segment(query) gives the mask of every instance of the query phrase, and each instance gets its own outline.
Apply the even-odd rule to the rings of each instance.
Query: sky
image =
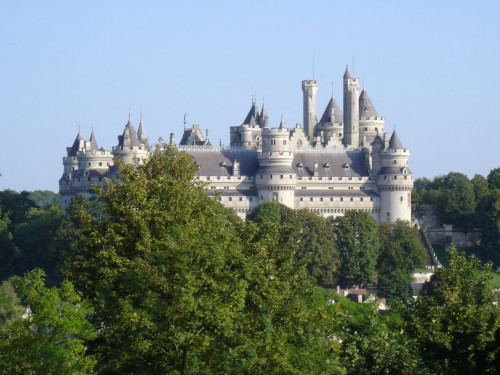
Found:
[[[319,119],[333,93],[342,107],[342,77],[347,63],[352,76],[359,77],[378,113],[386,119],[385,131],[389,133],[396,129],[403,145],[411,150],[410,167],[415,176],[432,178],[453,171],[486,176],[490,170],[500,166],[500,95],[500,1],[284,1],[189,1],[107,1],[5,1],[0,1],[0,139],[0,189],[58,191],[58,181],[63,171],[62,158],[80,130],[87,140],[93,129],[99,145],[107,149],[115,145],[130,116],[137,128],[141,115],[150,143],[175,133],[177,143],[181,139],[185,112],[188,127],[198,123],[204,133],[207,128],[212,144],[229,144],[229,126],[242,124],[254,98],[259,107],[265,102],[271,127],[277,127],[282,116],[290,128],[302,120],[302,100],[301,81],[314,78],[318,81],[317,108]]]

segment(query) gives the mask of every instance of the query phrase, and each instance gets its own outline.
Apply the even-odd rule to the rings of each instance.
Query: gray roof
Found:
[[[394,130],[389,142],[389,148],[394,149],[404,149],[404,148],[395,130]]]
[[[208,195],[213,196],[217,193],[218,193],[222,196],[243,197],[243,196],[248,197],[257,197],[257,191],[255,190],[215,190],[211,189],[206,191]]]
[[[348,65],[346,65],[346,69],[344,74],[344,78],[351,78],[348,68]]]
[[[202,135],[201,131],[198,125],[194,124],[192,128],[185,129],[181,140],[179,145],[184,146],[210,146],[210,142],[208,139],[204,139]]]
[[[138,139],[136,131],[130,119],[129,117],[129,120],[125,127],[123,134],[121,136],[117,136],[119,141],[118,146],[123,149],[125,147],[140,147],[141,145]],[[128,143],[126,138],[126,136],[125,138],[127,132],[128,134]]]
[[[266,111],[264,103],[262,105],[261,112],[259,116],[259,125],[262,127],[268,127],[268,118],[267,111]]]
[[[359,114],[360,118],[378,117],[378,114],[369,97],[365,89],[364,88],[359,98]]]
[[[402,173],[402,168],[400,167],[383,167],[379,170],[378,175],[398,175]],[[407,174],[411,174],[411,172],[408,167],[406,167],[407,171]]]
[[[337,102],[333,96],[333,94],[319,122],[322,123],[343,123],[343,115],[341,110]],[[332,109],[335,109],[335,117],[332,119],[331,117]]]
[[[94,151],[98,150],[99,148],[94,134],[93,129],[91,135],[90,140],[91,150]]]
[[[254,120],[258,120],[259,116],[258,109],[254,101],[252,101],[252,105],[250,110],[247,115],[243,123],[244,124],[251,124],[252,118],[253,116]]]
[[[67,156],[70,157],[76,157],[78,152],[80,148],[80,143],[83,139],[83,138],[79,131],[72,146]]]
[[[300,189],[295,191],[295,196],[298,197],[377,197],[379,196],[375,191],[371,190],[329,190],[331,189],[325,190],[320,190],[312,189],[308,190],[306,189],[304,190]]]
[[[249,150],[234,148],[229,149],[217,148],[208,148],[206,149],[185,147],[179,149],[193,156],[195,160],[200,166],[200,167],[197,173],[198,176],[228,176],[232,175],[233,165],[234,160],[237,160],[240,164],[240,174],[244,176],[254,176],[259,166],[257,149]]]
[[[137,133],[137,138],[138,136],[139,141],[143,141],[147,139],[147,137],[146,133],[144,129],[142,120],[141,119]]]
[[[312,177],[314,174],[314,168],[315,162],[318,166],[318,177],[368,177],[369,175],[364,159],[363,154],[360,150],[340,151],[334,151],[330,152],[326,151],[305,150],[297,151],[294,151],[294,157],[292,166],[299,177]]]
[[[340,151],[338,150],[312,150],[295,150],[293,162],[291,167],[266,167],[265,172],[271,170],[275,173],[286,173],[295,172],[298,177],[312,177],[314,174],[314,164],[318,163],[318,177],[369,177],[364,160],[363,153],[359,150]],[[252,149],[248,150],[236,148],[223,149],[219,148],[208,148],[184,147],[180,149],[193,156],[200,167],[197,173],[198,176],[228,176],[232,175],[233,162],[236,158],[240,164],[240,174],[243,176],[252,176],[265,170],[259,169],[258,154],[258,149]]]
[[[293,167],[287,166],[264,166],[266,167],[261,167],[257,170],[256,174],[285,174],[294,173],[295,175],[295,169],[294,171]]]

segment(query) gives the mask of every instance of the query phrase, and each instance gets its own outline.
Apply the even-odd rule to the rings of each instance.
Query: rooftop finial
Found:
[[[186,122],[187,122],[186,118],[187,116],[187,112],[185,112],[184,115],[183,124],[184,122],[184,130],[186,130]]]

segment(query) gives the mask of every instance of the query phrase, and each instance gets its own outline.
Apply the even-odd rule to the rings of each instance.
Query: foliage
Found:
[[[468,260],[454,249],[450,250],[450,268],[441,268],[436,271],[429,283],[425,284],[419,296],[410,307],[407,314],[406,336],[410,339],[414,339],[422,364],[432,374],[479,374],[498,373],[499,359],[500,318],[498,305],[494,304],[495,298],[489,286],[490,267],[482,269],[478,260],[473,257]]]
[[[386,374],[406,374],[413,375],[418,373],[418,358],[414,355],[411,344],[401,333],[404,326],[404,322],[395,311],[386,315],[379,315],[376,303],[362,304],[355,303],[343,297],[336,297],[340,310],[340,315],[336,323],[338,327],[337,339],[341,342],[341,350],[340,357],[341,363],[346,369],[347,374],[365,375]]]
[[[296,235],[291,228],[285,229],[268,221],[257,224],[231,220],[223,206],[206,195],[202,184],[193,179],[198,167],[192,158],[170,146],[163,146],[143,165],[121,166],[120,183],[108,181],[108,190],[97,190],[97,197],[104,202],[106,214],[98,220],[85,210],[76,210],[84,229],[77,235],[78,245],[66,253],[65,273],[94,305],[95,313],[93,317],[96,327],[105,327],[92,345],[92,351],[100,356],[98,370],[102,373],[275,373],[337,373],[336,359],[327,360],[335,351],[327,337],[330,315],[325,302],[306,275],[304,265],[295,260]]]
[[[10,230],[10,221],[9,217],[2,212],[0,207],[0,281],[5,280],[12,274],[13,270],[13,263],[16,252],[16,248],[14,243],[12,234]]]
[[[411,296],[411,291],[410,286],[412,279],[412,275],[415,267],[422,266],[424,262],[426,253],[419,240],[418,230],[405,221],[398,220],[393,224],[385,223],[381,223],[379,227],[381,250],[378,260],[378,286],[383,296],[388,298],[389,302],[398,300],[406,303]]]
[[[487,177],[489,189],[500,189],[500,167],[491,170]]]
[[[55,288],[47,289],[43,280],[44,272],[38,269],[27,274],[25,278],[13,277],[12,283],[18,292],[28,305],[31,312],[27,313],[25,318],[16,320],[4,330],[0,332],[0,373],[12,374],[92,374],[95,361],[92,357],[86,355],[86,348],[83,342],[95,336],[95,332],[85,317],[92,311],[74,290],[72,284],[67,281],[63,282],[59,289]]]
[[[482,198],[478,206],[478,220],[480,224],[481,232],[481,241],[480,252],[479,254],[483,260],[492,261],[496,266],[500,266],[500,189],[492,189]]]
[[[15,291],[12,285],[9,281],[4,281],[0,286],[0,330],[9,325],[13,322],[21,318],[21,316],[24,310],[23,306],[20,304],[20,300]]]
[[[3,212],[8,216],[10,221],[10,225],[9,229],[12,233],[14,227],[19,224],[26,221],[26,216],[29,210],[36,207],[36,205],[29,197],[30,193],[26,191],[19,193],[12,190],[7,189],[0,192],[0,206]]]
[[[47,190],[36,190],[28,193],[29,198],[38,206],[48,205],[52,205],[61,206],[61,197],[59,193],[55,193],[51,191]]]
[[[340,261],[334,242],[331,240],[333,236],[332,227],[328,225],[325,219],[308,210],[303,210],[295,211],[279,203],[273,202],[263,202],[248,214],[247,220],[260,224],[265,222],[269,222],[279,224],[285,227],[295,229],[295,237],[298,244],[296,255],[298,261],[306,260],[307,265],[308,274],[317,280],[318,284],[325,287],[332,287],[336,285],[337,278]]]
[[[357,286],[362,287],[374,281],[375,269],[380,247],[377,230],[377,223],[368,213],[361,211],[347,211],[345,215],[329,220],[334,230],[334,240],[341,259],[341,265],[339,275],[341,285],[347,287]]]
[[[461,226],[466,226],[470,218],[474,216],[476,204],[475,199],[475,195],[472,184],[466,175],[456,172],[451,172],[439,179],[439,200],[436,202],[438,211],[442,220],[446,223]]]

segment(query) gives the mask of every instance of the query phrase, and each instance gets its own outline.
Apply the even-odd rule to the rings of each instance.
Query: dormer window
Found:
[[[323,166],[325,169],[327,168],[331,168],[330,167],[329,163],[324,163]]]
[[[344,163],[342,166],[342,168],[349,168],[349,167],[348,163]]]
[[[219,166],[222,167],[226,167],[226,165],[225,161],[223,161],[219,163]]]
[[[300,161],[297,165],[298,168],[303,168],[303,163],[301,162]]]

